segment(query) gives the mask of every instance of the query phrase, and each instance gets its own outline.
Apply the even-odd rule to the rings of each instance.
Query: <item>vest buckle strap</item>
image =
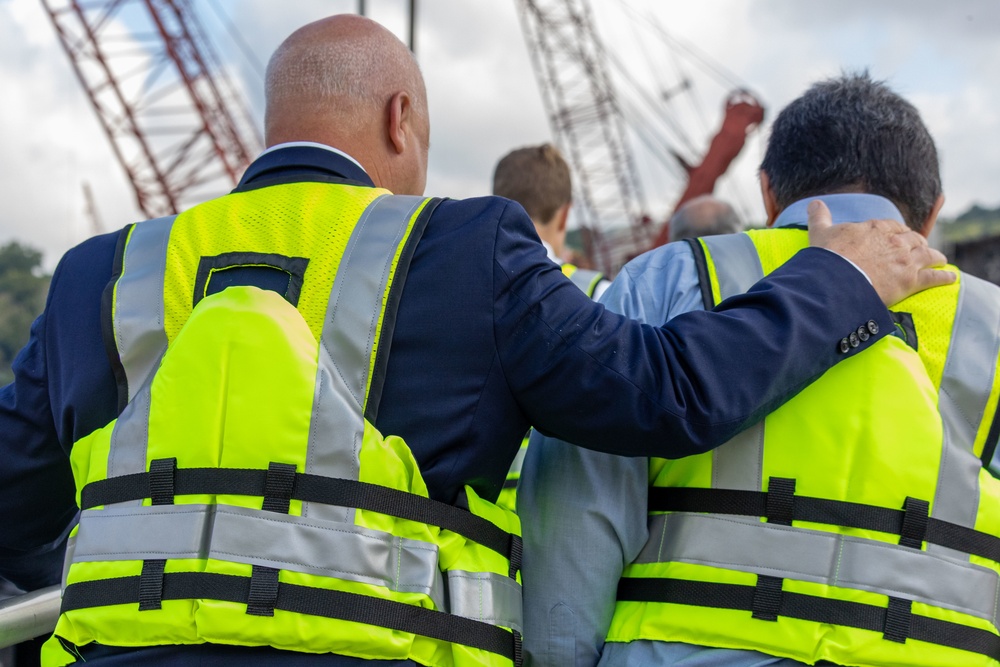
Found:
[[[795,501],[794,495],[796,483],[794,479],[774,477],[769,477],[768,490],[766,494],[766,501],[765,510],[768,523],[790,526],[793,522]]]
[[[899,643],[905,643],[910,634],[912,600],[890,597],[888,603],[883,634],[884,639]]]
[[[513,579],[516,579],[517,572],[521,569],[523,552],[523,542],[521,537],[511,533],[511,539],[509,563],[509,572],[508,576]]]
[[[781,607],[783,578],[764,575],[758,575],[757,585],[754,589],[752,604],[752,617],[759,620],[772,621],[777,621]]]
[[[173,458],[156,459],[150,462],[149,477],[149,490],[152,505],[174,504],[175,487],[174,485],[177,460],[174,456]]]
[[[249,593],[246,612],[248,615],[273,617],[279,590],[278,569],[259,565],[253,565],[249,586]]]
[[[899,541],[900,545],[920,550],[926,537],[929,519],[929,502],[910,497],[906,497],[904,504],[904,512],[902,525],[900,533],[901,537]]]
[[[166,560],[162,559],[144,560],[139,580],[139,611],[160,610],[162,606],[164,576]]]
[[[289,513],[290,503],[294,487],[296,470],[295,465],[274,462],[270,462],[266,475],[262,510],[285,514]]]

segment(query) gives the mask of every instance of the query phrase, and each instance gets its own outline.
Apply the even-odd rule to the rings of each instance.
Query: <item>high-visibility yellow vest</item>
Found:
[[[516,512],[516,491],[530,439],[531,432],[530,428],[523,438],[517,454],[508,472],[497,502],[498,506]],[[593,298],[598,285],[604,278],[604,274],[595,270],[582,269],[572,264],[564,263],[561,267],[562,272],[575,285],[589,297]]]
[[[523,438],[520,446],[513,462],[508,472],[502,489],[496,503],[501,507],[516,513],[516,493],[532,430],[530,428]]]
[[[72,663],[77,647],[93,642],[124,647],[210,643],[255,646],[374,659],[410,659],[425,666],[510,665],[520,662],[520,530],[517,518],[465,488],[464,509],[431,500],[415,459],[402,438],[380,434],[374,426],[397,307],[410,260],[437,201],[391,195],[386,190],[330,183],[293,183],[230,194],[177,216],[139,223],[124,231],[114,280],[107,294],[107,325],[122,395],[120,417],[74,444],[71,456],[81,517],[68,546],[61,615],[42,656],[48,665]],[[245,286],[246,271],[270,289]]]
[[[598,285],[605,277],[603,273],[593,270],[580,268],[575,265],[568,263],[561,264],[562,273],[566,276],[580,289],[589,297],[593,298],[596,289]]]
[[[1000,341],[1000,288],[962,273],[958,283],[919,293],[898,304],[894,316],[901,335],[884,337],[863,353],[842,361],[765,420],[712,452],[676,461],[650,460],[649,542],[623,575],[608,641],[659,640],[758,651],[811,664],[824,659],[843,666],[997,666],[1000,653],[997,616],[1000,591],[1000,485],[984,466],[996,448]],[[693,243],[708,307],[745,290],[807,244],[806,230],[778,229],[699,239]],[[839,332],[848,348],[862,344],[870,336],[869,323],[859,322],[856,331]]]

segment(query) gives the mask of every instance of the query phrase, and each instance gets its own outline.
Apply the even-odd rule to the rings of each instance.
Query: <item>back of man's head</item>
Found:
[[[694,198],[685,203],[674,213],[669,222],[669,238],[671,242],[687,238],[723,234],[735,233],[741,231],[742,223],[736,211],[726,202],[709,195],[704,195]]]
[[[914,106],[888,88],[884,82],[874,81],[865,73],[849,74],[817,83],[781,111],[774,123],[761,169],[766,175],[777,206],[782,209],[803,198],[825,194],[860,192],[883,196],[896,204],[910,228],[920,231],[942,193],[937,152],[933,140]]]
[[[521,204],[536,225],[545,225],[552,221],[560,208],[571,202],[572,194],[570,171],[568,165],[557,148],[550,144],[515,149],[500,160],[495,169],[493,181],[493,194],[511,199]]]
[[[425,84],[414,56],[400,40],[378,23],[360,16],[345,14],[318,20],[297,30],[280,45],[268,63],[265,84],[265,141],[268,146],[291,141],[315,141],[339,148],[360,161],[379,186],[423,190],[429,127]]]

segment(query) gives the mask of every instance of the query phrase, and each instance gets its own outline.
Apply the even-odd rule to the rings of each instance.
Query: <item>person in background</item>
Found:
[[[524,582],[527,653],[531,665],[673,665],[677,667],[755,667],[815,664],[890,666],[993,665],[1000,655],[994,603],[1000,584],[1000,482],[987,472],[997,447],[1000,331],[1000,288],[963,273],[957,283],[917,294],[893,307],[894,335],[880,341],[866,354],[832,369],[777,411],[713,452],[677,460],[616,457],[578,449],[556,440],[532,443],[518,492],[525,533]],[[822,214],[844,228],[871,217],[899,221],[924,237],[931,232],[943,202],[936,148],[916,109],[882,83],[860,73],[817,83],[780,113],[773,127],[759,176],[769,229],[671,243],[637,258],[623,269],[603,300],[609,308],[654,324],[740,298],[762,276],[779,269],[806,240],[805,224]],[[868,321],[842,337],[837,348],[846,354],[869,341],[882,326]],[[785,342],[777,340],[763,346],[741,345],[748,357]],[[728,391],[705,399],[726,402]]]
[[[601,272],[582,268],[566,260],[567,251],[565,244],[568,217],[572,202],[571,174],[569,166],[558,149],[553,144],[524,147],[511,151],[497,163],[493,178],[493,194],[515,201],[523,207],[531,219],[549,259],[560,266],[563,273],[588,296],[597,300],[611,283]],[[516,512],[516,491],[531,433],[531,428],[525,434],[517,454],[508,472],[497,503],[503,507]]]
[[[583,268],[567,261],[566,239],[568,218],[572,203],[572,186],[570,169],[559,150],[550,143],[537,146],[528,146],[511,151],[498,162],[493,176],[493,194],[519,203],[529,215],[550,259],[561,267],[564,274],[586,294],[595,300],[599,299],[610,283],[601,272]]]
[[[679,456],[708,450],[732,437],[834,365],[871,347],[893,327],[886,305],[955,276],[928,268],[943,261],[915,232],[876,221],[854,230],[816,225],[808,247],[742,299],[656,327],[612,314],[586,297],[550,262],[522,208],[496,196],[458,201],[425,198],[430,122],[423,79],[413,55],[385,28],[362,17],[342,14],[308,24],[287,37],[269,61],[266,78],[265,150],[248,168],[235,191],[171,217],[136,223],[68,250],[54,273],[46,306],[14,365],[14,381],[0,391],[0,575],[26,591],[62,581],[61,617],[42,654],[45,664],[136,665],[405,665],[512,665],[520,660],[519,522],[494,503],[527,426],[619,454]],[[868,321],[879,322],[883,332],[844,356],[833,349],[842,332]],[[724,389],[734,399],[722,406],[703,400]]]
[[[685,202],[669,219],[669,241],[673,242],[687,238],[736,233],[744,229],[738,215],[729,203],[710,195],[702,195]]]

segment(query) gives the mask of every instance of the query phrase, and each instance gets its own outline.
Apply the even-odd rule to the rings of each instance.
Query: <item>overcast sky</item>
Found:
[[[639,13],[653,12],[669,33],[704,52],[759,96],[769,110],[765,127],[752,138],[720,189],[751,220],[763,217],[755,182],[769,119],[814,80],[865,67],[917,105],[938,144],[947,201],[943,214],[954,217],[973,204],[1000,206],[1000,3],[995,0],[907,0],[872,2],[868,0],[704,0],[681,2],[646,0],[594,0],[603,39],[639,80],[670,87],[686,74],[696,83],[688,99],[674,99],[678,118],[695,144],[705,146],[719,122],[726,90],[695,64],[677,56],[627,15],[623,2]],[[92,233],[84,213],[83,182],[93,189],[99,216],[109,230],[140,218],[131,190],[82,91],[39,0],[0,0],[0,193],[5,208],[0,218],[0,244],[16,239],[43,250],[50,269],[64,251]],[[427,194],[465,197],[488,193],[494,162],[510,148],[549,140],[551,136],[513,0],[420,0],[417,51],[427,82],[433,128]],[[357,0],[198,0],[203,24],[216,37],[215,48],[247,93],[258,120],[262,107],[260,75],[223,29],[216,6],[233,22],[258,61],[264,62],[280,41],[299,25],[328,14],[356,9]],[[640,154],[641,176],[653,216],[662,216],[681,185],[653,169]],[[367,0],[368,14],[406,39],[404,0]]]

